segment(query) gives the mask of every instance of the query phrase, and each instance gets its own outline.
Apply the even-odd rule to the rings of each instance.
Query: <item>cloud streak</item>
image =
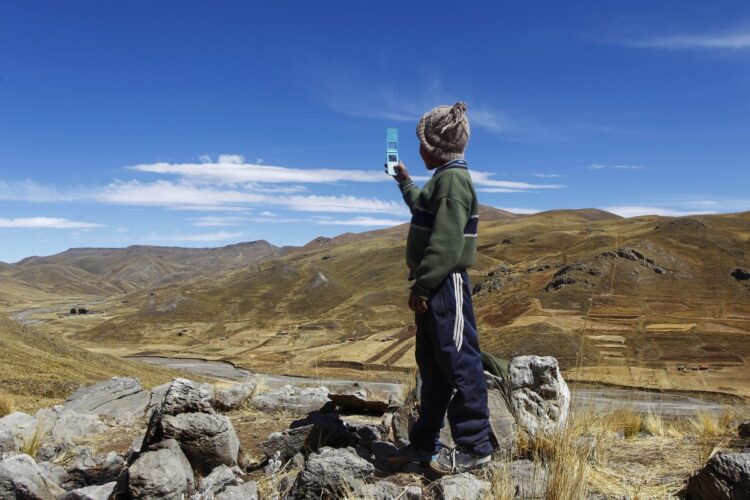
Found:
[[[601,209],[626,218],[649,215],[668,216],[677,217],[691,215],[705,215],[717,213],[716,211],[700,210],[684,210],[669,208],[655,206],[633,205],[623,205],[619,206],[608,206]]]
[[[706,34],[682,34],[676,35],[655,37],[626,43],[629,46],[639,48],[649,48],[675,50],[745,50],[750,49],[750,27],[745,29],[722,33]]]
[[[612,164],[608,165],[595,163],[585,168],[592,170],[644,170],[648,168],[642,165],[622,164]]]
[[[48,217],[30,217],[26,218],[0,218],[0,228],[37,228],[60,229],[86,229],[106,227],[100,224],[84,222],[74,221],[62,218]]]

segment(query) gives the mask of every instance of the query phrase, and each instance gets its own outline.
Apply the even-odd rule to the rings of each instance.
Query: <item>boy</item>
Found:
[[[481,468],[489,462],[493,451],[488,418],[487,389],[481,359],[471,299],[471,290],[466,270],[475,260],[479,206],[463,154],[470,135],[465,103],[460,102],[450,106],[440,106],[426,113],[417,125],[421,156],[427,169],[434,170],[433,176],[421,190],[413,183],[403,163],[396,166],[396,179],[413,216],[408,236],[406,255],[412,284],[408,307],[414,310],[417,329],[415,356],[422,380],[420,416],[410,433],[410,444],[389,459],[390,463],[430,462],[430,468],[442,475]],[[446,412],[457,449],[450,450],[442,447],[438,437]]]

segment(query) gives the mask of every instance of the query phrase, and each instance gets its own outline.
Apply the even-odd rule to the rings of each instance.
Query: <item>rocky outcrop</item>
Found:
[[[570,391],[560,372],[557,361],[554,357],[520,356],[511,360],[509,368],[509,385],[510,409],[513,414],[518,425],[532,437],[541,432],[551,433],[560,428],[567,420],[571,398]]]
[[[689,479],[686,486],[682,492],[684,498],[691,500],[737,500],[750,498],[750,453],[716,453],[704,467]]]
[[[143,389],[138,379],[123,377],[115,377],[109,380],[96,384],[80,388],[62,405],[64,409],[84,414],[106,416],[119,419],[137,416],[143,416],[150,402],[151,396],[150,392]]]
[[[279,389],[261,394],[252,398],[251,405],[265,412],[282,411],[287,411],[298,414],[306,414],[312,412],[319,411],[332,403],[328,396],[329,392],[327,388],[323,387],[313,388],[305,388],[295,387],[291,385],[285,385]]]
[[[310,456],[295,482],[291,492],[292,498],[302,500],[315,500],[328,497],[339,497],[362,488],[374,474],[375,470],[373,465],[360,457],[350,448],[339,449],[323,448],[317,453]]]

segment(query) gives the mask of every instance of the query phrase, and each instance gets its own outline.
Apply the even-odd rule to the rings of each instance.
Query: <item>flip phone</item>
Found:
[[[394,167],[398,164],[398,129],[394,128],[388,128],[386,136],[386,155],[385,172],[391,176],[396,176],[396,172]]]

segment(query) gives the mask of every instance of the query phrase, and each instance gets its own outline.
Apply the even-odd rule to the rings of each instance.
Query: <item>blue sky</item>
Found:
[[[316,236],[367,230],[407,220],[395,183],[382,173],[385,127],[399,127],[402,158],[413,174],[426,175],[417,155],[416,120],[431,107],[462,100],[468,103],[472,132],[467,155],[482,203],[523,213],[559,208],[598,207],[628,216],[650,213],[670,215],[749,210],[750,106],[750,3],[742,1],[524,2],[194,2],[8,1],[0,2],[0,260],[8,262],[80,246],[117,247],[132,245],[216,246],[262,238],[276,244],[302,244]]]

